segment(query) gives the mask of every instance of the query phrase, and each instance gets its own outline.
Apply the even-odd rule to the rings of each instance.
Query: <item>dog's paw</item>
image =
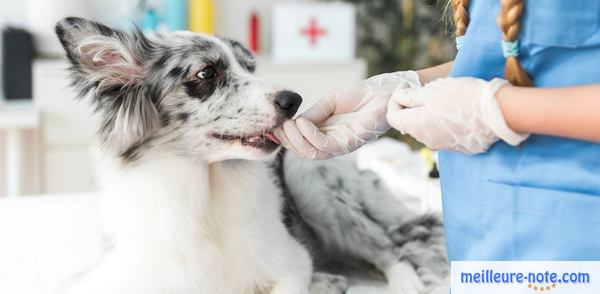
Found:
[[[348,284],[346,278],[342,276],[324,273],[314,273],[312,279],[310,290],[311,294],[341,294],[345,293],[348,289]]]
[[[425,286],[416,272],[414,268],[410,265],[406,263],[401,262],[391,266],[384,272],[388,281],[388,290],[390,294],[420,294],[425,292]]]

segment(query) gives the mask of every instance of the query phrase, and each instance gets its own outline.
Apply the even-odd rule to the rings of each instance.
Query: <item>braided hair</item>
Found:
[[[521,26],[520,21],[524,8],[523,0],[500,0],[501,4],[501,11],[497,18],[497,22],[503,36],[502,44],[504,55],[506,59],[505,68],[505,77],[511,84],[519,86],[533,86],[532,78],[523,68],[518,59],[518,39]],[[457,48],[460,48],[460,39],[465,35],[469,22],[468,8],[469,0],[451,0],[450,3],[454,11],[454,20],[456,28],[457,44]]]

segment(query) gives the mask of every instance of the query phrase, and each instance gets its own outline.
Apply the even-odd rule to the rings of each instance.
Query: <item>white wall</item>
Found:
[[[26,25],[26,14],[28,5],[26,1],[10,0],[0,0],[0,26],[7,25],[5,24]]]

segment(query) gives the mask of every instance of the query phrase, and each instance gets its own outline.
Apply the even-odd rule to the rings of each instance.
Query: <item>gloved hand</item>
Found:
[[[480,79],[470,78],[446,78],[431,82],[419,89],[398,89],[392,96],[389,103],[387,117],[389,124],[404,134],[408,134],[433,149],[438,149],[458,151],[470,154],[476,154],[486,151],[492,144],[501,139],[511,145],[518,145],[527,138],[528,134],[518,134],[507,126],[495,95],[501,87],[510,85],[507,80],[497,79],[488,82]]]
[[[418,75],[412,71],[407,71],[374,76],[353,86],[336,90],[319,101],[297,119],[285,122],[282,128],[275,130],[274,134],[281,140],[284,146],[304,158],[317,159],[323,159],[351,152],[367,142],[375,139],[390,128],[385,117],[389,99],[396,88],[421,87]]]

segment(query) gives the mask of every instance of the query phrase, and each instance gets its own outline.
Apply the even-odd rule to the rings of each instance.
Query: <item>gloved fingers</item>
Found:
[[[440,132],[439,126],[440,122],[438,117],[432,116],[430,112],[423,108],[410,108],[401,110],[393,113],[388,113],[389,123],[402,134],[408,134],[420,142],[433,149],[439,149],[439,139],[446,136],[445,132]]]
[[[301,116],[309,120],[314,123],[318,123],[323,121],[329,117],[333,114],[336,108],[336,96],[339,90],[331,93],[323,98],[321,98],[318,102],[311,106],[308,110],[301,114]]]
[[[313,146],[319,150],[323,150],[331,153],[338,151],[338,146],[332,146],[330,141],[327,135],[320,130],[317,126],[310,121],[302,117],[301,117],[296,120],[297,126],[300,132],[309,143]]]
[[[396,122],[395,115],[400,111],[404,109],[402,106],[392,99],[388,102],[388,106],[386,114],[386,118],[388,122],[391,126],[395,126],[396,125],[391,122]]]
[[[325,159],[331,157],[328,153],[319,150],[309,143],[298,129],[297,125],[295,121],[290,120],[283,123],[283,129],[288,140],[290,146],[292,146],[291,150],[300,156],[304,158],[313,159]]]
[[[422,89],[406,88],[398,87],[391,96],[390,100],[395,102],[404,108],[408,108],[419,107],[424,105],[424,98],[421,94]]]
[[[411,136],[428,147],[434,150],[437,150],[443,147],[441,143],[446,140],[441,139],[447,137],[447,134],[440,131],[437,118],[429,116],[420,109],[416,108],[417,109],[405,109],[401,111],[401,115],[397,116],[397,120],[398,130],[403,134],[407,134]]]
[[[404,89],[415,89],[418,87],[415,87],[408,81],[403,80],[396,84],[392,89],[390,95],[390,100],[392,100],[397,94],[397,92],[399,96],[401,92],[402,94]]]
[[[441,150],[439,149],[449,150],[462,151],[459,140],[455,138],[457,131],[451,129],[455,123],[423,108],[411,108],[409,109],[402,109],[395,117],[398,130],[403,134],[407,134],[411,136],[428,147],[434,150]]]
[[[386,115],[386,118],[390,126],[391,126],[404,134],[409,127],[412,131],[413,120],[418,119],[420,120],[418,115],[423,113],[423,108],[405,108],[399,104],[394,101],[390,100],[388,107],[388,111]]]
[[[395,123],[399,126],[399,130],[403,133],[417,133],[421,129],[425,128],[427,124],[426,118],[426,114],[424,110],[419,108],[411,108],[409,109],[403,109],[393,118]]]
[[[291,141],[286,134],[283,128],[283,126],[273,130],[273,134],[280,140],[282,146],[287,149],[297,154],[299,154],[300,153],[291,142]]]
[[[299,130],[309,142],[319,150],[329,153],[335,156],[349,153],[355,150],[367,142],[376,139],[390,127],[384,119],[384,127],[380,126],[378,123],[363,119],[361,120],[360,116],[350,121],[340,118],[344,115],[338,115],[327,121],[321,126],[317,127],[309,121],[301,118],[297,119],[297,125]],[[347,116],[356,116],[349,113]]]
[[[293,146],[293,152],[294,150],[303,157],[309,157],[313,154],[316,153],[316,149],[309,143],[305,140],[303,136],[298,129],[296,124],[294,120],[290,120],[283,123],[283,129],[289,141],[290,146]]]

